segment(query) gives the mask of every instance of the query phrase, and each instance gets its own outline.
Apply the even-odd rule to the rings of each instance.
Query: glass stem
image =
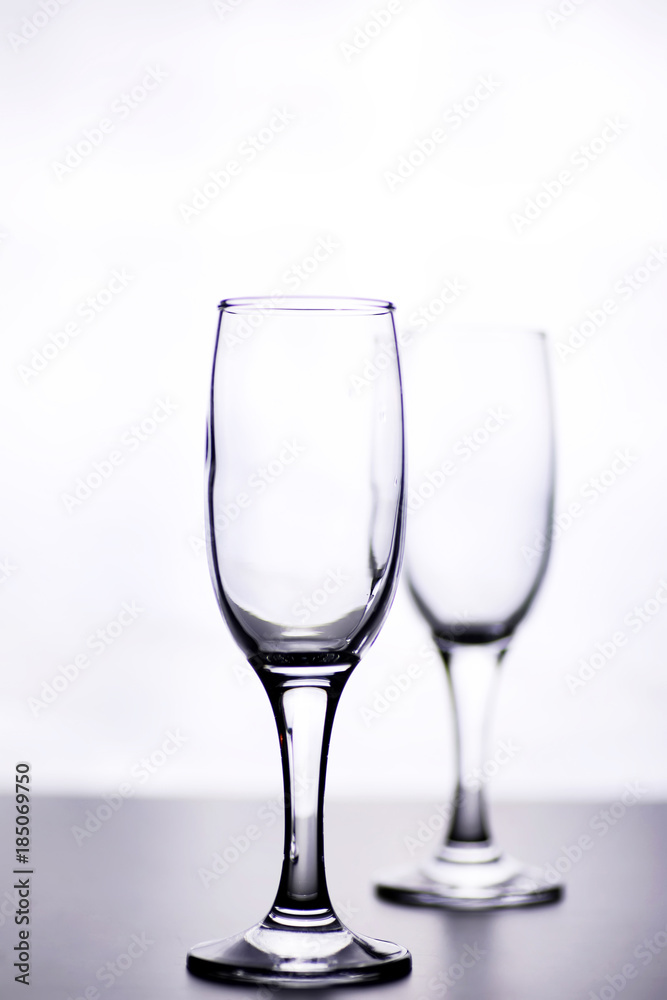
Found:
[[[351,665],[333,676],[288,678],[261,670],[260,675],[271,701],[276,720],[280,742],[284,788],[285,814],[285,833],[283,867],[275,903],[265,922],[272,926],[291,927],[310,927],[339,925],[331,904],[326,882],[323,837],[323,813],[326,770],[331,730],[340,693],[352,670]]]
[[[484,788],[488,773],[484,770],[486,742],[498,669],[508,645],[508,639],[498,643],[479,645],[453,645],[442,652],[454,709],[456,742],[457,778],[449,830],[440,856],[447,860],[490,861],[499,855],[494,847],[488,822]]]

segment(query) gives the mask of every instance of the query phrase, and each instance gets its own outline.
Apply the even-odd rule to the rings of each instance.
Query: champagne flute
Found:
[[[391,900],[466,909],[515,906],[557,900],[563,889],[501,851],[491,836],[484,794],[485,741],[497,673],[513,634],[531,606],[546,571],[548,561],[554,485],[553,423],[546,339],[540,331],[516,329],[472,328],[423,333],[411,348],[406,377],[407,422],[410,465],[406,566],[409,588],[418,609],[428,623],[444,661],[456,722],[457,780],[445,842],[434,857],[418,867],[385,874],[378,881],[378,894]],[[536,535],[543,541],[541,555],[534,550]]]
[[[374,300],[296,297],[231,299],[222,301],[213,368],[207,448],[208,473],[207,534],[211,574],[220,609],[235,639],[260,678],[273,707],[280,741],[285,799],[284,859],[276,900],[264,920],[232,938],[197,945],[188,953],[188,970],[205,978],[276,986],[328,986],[399,978],[411,970],[411,956],[404,947],[354,934],[334,913],[326,884],[323,845],[323,798],[328,747],[337,701],[355,665],[378,634],[393,599],[402,556],[405,512],[402,391],[392,303]],[[354,385],[368,360],[380,352],[391,360],[370,386],[360,393]]]

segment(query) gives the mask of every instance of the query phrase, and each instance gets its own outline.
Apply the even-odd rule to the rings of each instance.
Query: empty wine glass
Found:
[[[285,798],[284,862],[276,899],[268,915],[252,928],[229,939],[197,945],[188,955],[189,971],[208,978],[284,986],[338,985],[396,979],[410,972],[411,958],[406,948],[351,933],[335,915],[326,885],[323,846],[323,797],[328,747],[337,701],[350,674],[379,631],[393,598],[401,560],[405,516],[402,394],[392,303],[372,300],[301,297],[228,299],[221,304],[213,370],[208,435],[208,548],[211,573],[220,608],[234,638],[263,682],[274,712],[280,740]],[[362,392],[355,386],[368,361],[381,354],[388,363]]]
[[[485,804],[485,741],[496,674],[513,634],[533,602],[547,567],[553,502],[554,460],[551,395],[545,335],[532,330],[474,329],[421,333],[409,350],[406,378],[406,403],[410,474],[409,478],[406,571],[412,598],[429,625],[445,665],[455,713],[457,749],[457,780],[446,839],[437,854],[419,867],[388,873],[378,880],[378,894],[396,901],[475,909],[545,902],[559,899],[561,888],[502,852],[492,839]]]

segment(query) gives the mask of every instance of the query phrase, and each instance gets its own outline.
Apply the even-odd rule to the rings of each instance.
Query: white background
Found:
[[[218,303],[223,296],[290,291],[388,297],[397,303],[402,328],[454,278],[466,288],[442,315],[456,321],[496,320],[544,326],[561,345],[609,297],[618,308],[576,351],[552,357],[559,418],[559,514],[578,499],[582,514],[560,535],[544,589],[506,658],[490,750],[510,738],[519,749],[493,781],[493,795],[509,798],[614,798],[629,780],[640,780],[652,798],[666,795],[667,612],[661,607],[635,634],[625,618],[654,595],[667,572],[664,475],[667,266],[661,264],[630,296],[613,288],[667,240],[665,7],[656,0],[566,2],[558,22],[554,2],[402,1],[383,30],[364,27],[386,3],[213,2],[102,0],[66,3],[5,0],[0,15],[3,156],[0,264],[3,285],[0,370],[2,695],[0,699],[0,787],[9,788],[15,760],[31,760],[37,791],[106,794],[129,780],[141,794],[266,795],[279,789],[278,747],[268,702],[258,680],[248,672],[217,610],[201,545],[205,406]],[[451,785],[452,728],[442,667],[420,651],[428,634],[401,591],[384,630],[347,687],[336,722],[329,771],[330,796],[444,796]],[[620,629],[629,637],[623,648],[574,693],[565,678]],[[84,502],[68,510],[63,496],[119,448],[124,461]],[[116,618],[124,601],[143,610],[102,655],[87,647],[87,637]],[[242,162],[242,171],[195,215],[182,209],[231,158]],[[400,184],[387,176],[438,126],[447,139]],[[159,748],[170,732],[181,732],[185,744],[143,783],[132,766]],[[424,667],[408,691],[374,718],[367,711],[410,662]],[[277,108],[295,117],[250,163],[239,147],[269,124]],[[132,451],[124,435],[161,401],[170,401],[175,411]],[[65,665],[87,650],[90,663],[47,707],[34,708]],[[610,467],[618,448],[634,459],[604,494],[582,495],[588,481]],[[115,270],[132,277],[89,323],[80,304],[106,287]],[[558,198],[544,195],[529,225],[512,218],[565,168],[573,179]],[[601,135],[608,118],[621,122],[618,136],[582,170],[576,151]],[[74,321],[77,333],[38,373],[28,368],[52,337]],[[473,96],[481,78],[493,80],[493,92],[456,127],[450,109]],[[294,271],[323,238],[338,245],[303,282]],[[126,113],[117,109],[152,68],[165,77]],[[84,141],[105,117],[112,125],[94,149]],[[80,163],[63,170],[68,147],[83,143]]]

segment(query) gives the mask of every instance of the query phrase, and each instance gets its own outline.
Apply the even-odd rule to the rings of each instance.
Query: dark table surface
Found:
[[[667,805],[641,804],[608,806],[602,804],[497,805],[492,809],[496,836],[511,853],[540,867],[566,868],[566,899],[555,905],[470,913],[400,906],[376,899],[371,886],[374,871],[422,857],[436,845],[436,835],[422,847],[415,845],[439,824],[437,807],[412,803],[345,804],[332,802],[327,807],[327,854],[330,892],[342,918],[356,931],[405,944],[413,953],[413,975],[396,983],[322,991],[301,990],[298,997],[376,995],[392,1000],[452,997],[456,1000],[611,1000],[621,992],[625,1000],[661,1000],[667,996]],[[0,997],[51,1000],[108,997],[112,1000],[178,1000],[235,996],[263,1000],[288,992],[210,983],[191,977],[184,967],[188,946],[242,930],[266,914],[277,884],[282,846],[280,803],[126,800],[101,810],[102,799],[38,798],[33,801],[34,844],[31,852],[30,947],[32,954],[30,988],[14,981],[13,948],[18,942],[13,891],[15,862],[13,799],[0,798]],[[468,947],[479,957],[459,980],[459,958]],[[91,835],[75,834],[95,812],[105,818]],[[244,851],[246,827],[251,823],[260,832]],[[216,854],[233,860],[224,872]],[[588,849],[576,851],[583,836]]]

